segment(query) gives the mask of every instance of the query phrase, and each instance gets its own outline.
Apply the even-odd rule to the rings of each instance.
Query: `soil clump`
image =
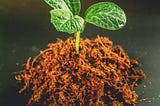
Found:
[[[41,53],[33,58],[29,58],[23,70],[15,78],[23,85],[19,93],[26,92],[30,97],[28,103],[29,106],[91,106],[112,106],[135,105],[137,100],[138,96],[134,89],[134,87],[138,85],[138,82],[146,77],[142,70],[138,69],[139,65],[138,61],[134,59],[130,59],[121,46],[117,45],[114,46],[112,42],[108,38],[99,36],[96,38],[91,40],[87,39],[81,39],[80,42],[79,54],[75,50],[75,39],[70,37],[65,41],[60,40],[62,39],[57,39],[58,42],[49,44],[47,49],[39,52]]]

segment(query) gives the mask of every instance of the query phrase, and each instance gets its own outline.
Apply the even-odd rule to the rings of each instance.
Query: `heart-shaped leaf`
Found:
[[[55,9],[62,9],[70,11],[69,10],[69,9],[67,5],[64,0],[44,0],[48,5]]]
[[[95,4],[88,8],[85,14],[85,21],[87,22],[95,25],[102,28],[112,30],[116,30],[122,28],[126,23],[126,17],[124,11],[117,5],[111,2],[102,2]]]
[[[77,15],[74,16],[71,12],[66,10],[60,9],[54,9],[56,10],[52,10],[50,11],[51,17],[51,22],[55,27],[57,30],[62,32],[66,32],[70,34],[75,32],[80,31],[82,32],[84,29],[84,19]]]
[[[73,14],[74,15],[78,15],[79,14],[81,9],[81,5],[80,0],[64,0],[70,10]]]
[[[53,8],[56,9],[62,9],[70,11],[74,14],[72,15],[78,15],[80,11],[81,7],[80,0],[44,0],[45,2]]]

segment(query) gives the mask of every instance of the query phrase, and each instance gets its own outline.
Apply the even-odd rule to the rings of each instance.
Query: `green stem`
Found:
[[[76,52],[79,53],[79,49],[80,37],[80,31],[76,32],[75,31],[76,43]]]

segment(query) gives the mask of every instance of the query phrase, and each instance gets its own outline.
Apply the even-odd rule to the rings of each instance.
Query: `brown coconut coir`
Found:
[[[65,41],[58,39],[56,43],[50,43],[48,48],[40,52],[40,54],[33,58],[34,59],[29,58],[24,68],[20,74],[21,76],[15,78],[23,84],[24,84],[19,93],[26,92],[31,96],[27,104],[30,106],[116,106],[131,105],[135,105],[138,96],[134,90],[134,87],[137,86],[138,81],[145,78],[145,74],[140,70],[136,70],[139,65],[138,60],[131,60],[128,56],[124,51],[120,45],[113,46],[112,41],[105,37],[97,37],[95,40],[83,39],[80,40],[80,50],[78,54],[75,50],[75,39],[69,38]]]

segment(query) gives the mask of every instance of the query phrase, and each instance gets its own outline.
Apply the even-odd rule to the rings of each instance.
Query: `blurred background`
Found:
[[[13,76],[13,72],[21,70],[23,68],[23,64],[27,61],[28,57],[33,57],[38,54],[40,50],[47,48],[47,44],[56,42],[56,38],[60,38],[64,40],[73,35],[69,35],[66,33],[57,32],[50,22],[50,16],[49,11],[52,9],[47,5],[45,4],[43,0],[0,0],[0,106],[25,106],[27,98],[24,96],[17,93],[19,89],[17,84]],[[110,31],[95,27],[95,26],[88,24],[85,29],[81,36],[84,38],[94,38],[98,35],[105,36],[109,37],[115,44],[121,45],[131,58],[136,58],[142,56],[139,61],[142,65],[141,67],[147,75],[147,79],[144,80],[140,86],[135,88],[139,95],[137,106],[160,106],[160,7],[158,1],[134,0],[81,0],[82,6],[81,16],[83,16],[85,10],[91,5],[98,2],[105,1],[113,1],[125,10],[127,17],[127,25],[121,29],[117,31]]]

